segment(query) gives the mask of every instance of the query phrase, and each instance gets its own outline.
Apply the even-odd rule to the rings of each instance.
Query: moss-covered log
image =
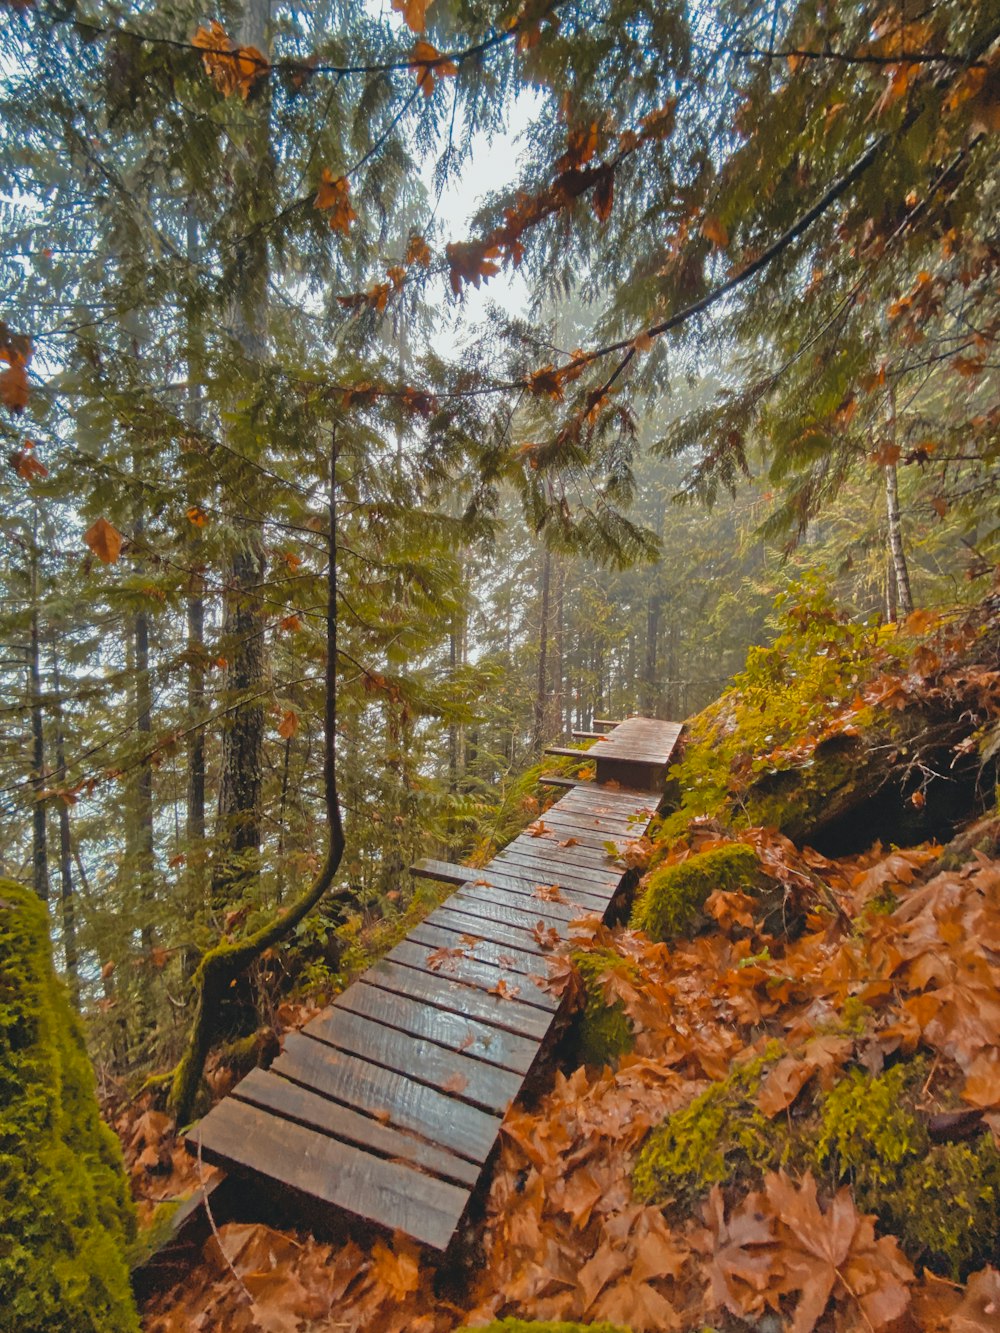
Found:
[[[118,1139],[101,1119],[81,1025],[53,968],[45,909],[33,893],[10,881],[0,881],[0,1333],[129,1333],[140,1328],[129,1285],[127,1254],[136,1230]]]

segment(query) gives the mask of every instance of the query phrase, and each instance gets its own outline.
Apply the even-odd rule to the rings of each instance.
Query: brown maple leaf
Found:
[[[392,9],[403,16],[405,23],[416,33],[422,33],[426,27],[426,12],[434,0],[392,0]]]
[[[211,20],[209,27],[200,26],[192,39],[192,45],[203,51],[202,61],[207,75],[217,90],[226,97],[238,91],[244,100],[248,99],[256,82],[267,74],[270,68],[268,60],[256,47],[239,45],[231,40],[218,20]]]
[[[444,77],[457,75],[458,69],[454,62],[444,56],[430,43],[421,39],[415,45],[410,55],[410,66],[416,71],[418,87],[423,91],[425,97],[429,98],[433,92],[436,80]]]
[[[314,208],[329,213],[328,221],[331,229],[340,231],[347,236],[351,223],[356,220],[357,216],[350,202],[350,185],[346,177],[342,175],[334,176],[329,168],[324,168],[314,201]],[[355,300],[353,296],[349,298],[340,298],[342,305]],[[371,293],[366,293],[364,299],[369,301]]]
[[[104,564],[116,563],[120,555],[123,541],[122,535],[102,516],[94,522],[84,535],[84,542]]]

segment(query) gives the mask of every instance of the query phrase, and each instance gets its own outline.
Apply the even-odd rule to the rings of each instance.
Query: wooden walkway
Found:
[[[255,1069],[188,1134],[188,1148],[229,1171],[298,1197],[307,1210],[332,1209],[409,1236],[441,1252],[448,1248],[493,1149],[504,1115],[519,1093],[555,1022],[562,1003],[538,983],[546,974],[546,946],[567,936],[570,922],[585,915],[606,915],[628,872],[603,844],[623,843],[646,832],[681,725],[634,718],[617,725],[587,753],[598,757],[598,776],[612,785],[577,784],[481,871],[428,862],[426,872],[434,878],[464,880],[454,894],[300,1032],[289,1034],[271,1070]]]

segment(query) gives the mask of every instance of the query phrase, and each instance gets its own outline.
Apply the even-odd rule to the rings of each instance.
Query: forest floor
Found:
[[[630,1330],[905,1333],[998,1333],[1000,1321],[1000,1160],[1000,830],[994,785],[1000,699],[995,607],[965,618],[922,618],[897,635],[857,632],[815,604],[790,615],[786,639],[757,655],[723,698],[696,721],[677,775],[678,804],[642,847],[644,898],[689,886],[700,857],[729,847],[750,848],[753,873],[684,902],[680,931],[660,941],[637,929],[581,921],[574,946],[553,956],[551,986],[570,990],[576,1015],[535,1098],[510,1110],[477,1217],[450,1261],[436,1259],[402,1238],[335,1244],[257,1223],[223,1225],[181,1284],[148,1300],[146,1333],[353,1330],[381,1333],[441,1333],[502,1318],[610,1323]],[[137,1103],[116,1117],[142,1209],[195,1187],[201,1169],[181,1148],[165,1115]],[[831,824],[821,796],[827,764],[839,789],[840,824]],[[778,830],[814,817],[823,851]],[[789,806],[770,825],[754,819],[778,788]],[[287,1003],[280,1018],[291,1027],[315,1012],[308,1002]],[[869,790],[855,780],[875,756],[883,779]],[[845,744],[857,802],[845,798]],[[214,1093],[225,1093],[228,1076],[219,1070]]]

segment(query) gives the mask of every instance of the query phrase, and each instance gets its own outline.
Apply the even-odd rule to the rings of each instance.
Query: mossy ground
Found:
[[[633,1169],[633,1186],[639,1199],[693,1211],[714,1185],[748,1187],[757,1185],[765,1171],[788,1165],[817,1172],[831,1190],[849,1182],[860,1209],[877,1215],[883,1230],[895,1234],[908,1258],[956,1280],[995,1259],[1000,1240],[1000,1156],[989,1133],[970,1143],[932,1144],[916,1105],[927,1071],[923,1059],[901,1062],[877,1076],[852,1068],[826,1093],[812,1093],[794,1117],[765,1118],[754,1102],[770,1059],[782,1054],[777,1047],[760,1058],[738,1067],[650,1133]]]
[[[743,844],[735,843],[691,856],[688,860],[660,867],[650,873],[633,909],[631,923],[633,929],[642,930],[654,940],[665,941],[687,934],[702,920],[702,909],[707,898],[716,890],[754,892],[760,887],[761,863],[753,849]]]
[[[139,1327],[130,1288],[126,1256],[136,1234],[119,1142],[99,1116],[93,1076],[80,1024],[53,969],[45,908],[29,890],[9,881],[0,881],[0,1252],[0,1333],[130,1333]]]
[[[576,1023],[574,1031],[573,1054],[580,1064],[601,1066],[610,1064],[633,1048],[634,1034],[621,1000],[609,1003],[600,984],[600,976],[610,968],[623,970],[634,983],[639,979],[638,969],[611,949],[590,951],[578,950],[571,956],[582,978],[586,993],[585,1006]]]
[[[780,1046],[764,1056],[735,1067],[726,1079],[714,1083],[686,1107],[670,1116],[647,1139],[633,1170],[633,1184],[637,1197],[646,1202],[662,1203],[673,1202],[691,1208],[715,1184],[727,1184],[741,1177],[755,1178],[766,1170],[783,1163],[786,1145],[753,1103],[770,1059],[781,1055]]]

